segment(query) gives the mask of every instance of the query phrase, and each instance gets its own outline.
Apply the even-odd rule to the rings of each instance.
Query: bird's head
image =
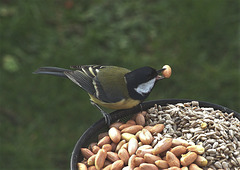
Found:
[[[159,70],[155,70],[154,68],[146,66],[147,67],[142,67],[140,68],[130,72],[125,75],[125,79],[127,84],[128,91],[131,98],[142,101],[147,98],[150,93],[152,90],[156,82],[162,79],[166,78],[166,76],[160,74],[168,68],[164,67],[163,68]]]

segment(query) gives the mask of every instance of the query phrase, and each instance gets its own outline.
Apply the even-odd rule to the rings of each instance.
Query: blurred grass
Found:
[[[176,0],[168,1],[108,1],[82,1],[60,0],[51,1],[3,0],[0,3],[0,87],[1,91],[0,100],[0,161],[1,169],[68,169],[72,150],[77,140],[90,125],[102,117],[99,111],[91,106],[88,99],[88,95],[68,80],[49,76],[32,75],[33,70],[41,66],[57,66],[67,68],[71,65],[96,64],[121,66],[131,69],[147,65],[160,69],[164,64],[169,64],[173,69],[173,75],[170,79],[160,82],[147,100],[171,98],[183,98],[207,101],[225,106],[239,112],[240,108],[240,89],[239,32],[239,1],[227,0],[198,1],[184,0],[180,2]]]

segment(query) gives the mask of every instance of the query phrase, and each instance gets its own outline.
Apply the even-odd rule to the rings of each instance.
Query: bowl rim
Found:
[[[156,104],[158,105],[162,105],[182,103],[190,102],[194,101],[198,101],[200,107],[210,107],[215,109],[216,110],[220,110],[223,112],[231,113],[233,112],[235,117],[237,117],[240,121],[240,113],[237,112],[224,106],[208,102],[198,100],[188,99],[161,99],[159,100],[154,100],[148,101],[141,103],[141,107],[140,105],[138,105],[130,109],[121,110],[117,110],[110,113],[112,120],[112,122],[114,122],[120,118],[128,115],[137,113],[141,111],[141,110],[145,110],[148,109]],[[97,127],[97,129],[99,129],[104,128],[102,127],[106,126],[104,118],[102,118],[96,122],[87,129],[80,137],[75,145],[73,150],[72,153],[70,161],[70,169],[73,170],[77,170],[77,165],[80,149],[83,145],[89,138],[87,138],[88,134],[89,133],[93,133]]]

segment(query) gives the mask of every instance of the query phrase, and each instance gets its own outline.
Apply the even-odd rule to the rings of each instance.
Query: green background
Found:
[[[147,100],[175,98],[202,100],[222,105],[240,112],[240,94],[239,15],[239,0],[233,0],[174,0],[122,1],[118,0],[114,1],[106,0],[92,1],[50,0],[46,1],[38,0],[0,0],[0,122],[0,169],[68,169],[72,150],[77,140],[88,127],[102,117],[98,110],[89,103],[88,95],[76,85],[69,80],[56,77],[31,74],[40,66],[55,66],[67,68],[72,65],[96,64],[107,65],[115,65],[133,69],[148,65],[160,70],[164,64],[169,64],[173,70],[172,77],[158,83]]]

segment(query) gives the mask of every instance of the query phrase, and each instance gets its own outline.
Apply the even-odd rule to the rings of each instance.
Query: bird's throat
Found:
[[[151,91],[154,86],[156,79],[157,78],[154,78],[150,80],[137,86],[138,87],[134,88],[135,91],[143,96],[146,94],[148,94],[150,91],[151,93]]]

